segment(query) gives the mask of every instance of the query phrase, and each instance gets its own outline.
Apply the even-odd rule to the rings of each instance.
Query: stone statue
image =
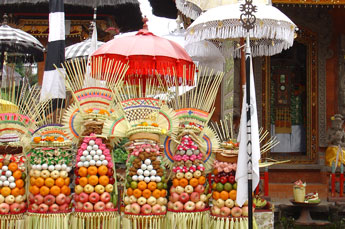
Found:
[[[345,132],[343,128],[344,118],[341,114],[335,114],[331,119],[331,126],[327,131],[327,137],[328,147],[326,151],[326,155],[325,160],[326,165],[331,166],[333,161],[335,162],[336,160],[337,153],[339,149],[339,145],[342,148],[341,152],[338,157],[338,167],[340,164],[340,162],[345,163],[345,152],[343,149],[345,149]]]

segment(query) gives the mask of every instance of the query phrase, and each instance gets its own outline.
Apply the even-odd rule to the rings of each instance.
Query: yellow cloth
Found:
[[[332,166],[332,162],[334,162],[335,164],[338,148],[338,146],[330,146],[326,149],[325,158],[325,164],[328,166]],[[344,165],[345,163],[345,152],[343,148],[342,153],[342,154],[340,153],[338,157],[338,163],[337,167],[340,166],[341,161]]]

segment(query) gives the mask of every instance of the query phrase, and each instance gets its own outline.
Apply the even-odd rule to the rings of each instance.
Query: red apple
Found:
[[[29,206],[29,210],[32,211],[37,211],[38,209],[38,205],[36,204],[30,204]],[[1,208],[0,206],[0,210],[1,212]]]
[[[109,177],[113,177],[114,171],[112,168],[108,168],[107,175]]]
[[[85,202],[83,205],[83,209],[87,211],[92,211],[93,209],[93,204],[89,202]]]
[[[101,201],[103,201],[105,203],[109,202],[111,198],[110,194],[108,192],[104,192],[100,197]]]
[[[107,210],[114,209],[115,208],[113,203],[111,202],[107,202],[109,203],[106,203],[105,207]]]
[[[112,177],[109,178],[109,183],[112,184],[116,183],[115,182],[115,179]]]
[[[81,210],[83,209],[83,203],[81,202],[76,202],[75,207],[76,209]]]
[[[195,191],[201,194],[204,192],[205,188],[203,185],[199,184],[199,186],[198,184],[194,190]]]
[[[7,203],[4,203],[0,204],[0,213],[5,214],[6,214],[10,211],[10,207]]]
[[[191,201],[193,201],[195,203],[199,201],[200,199],[200,193],[198,192],[193,192],[191,195]]]
[[[162,209],[161,205],[157,204],[152,207],[152,212],[156,214],[162,213]]]
[[[87,202],[89,198],[88,194],[87,194],[83,192],[84,193],[79,194],[79,201],[83,203],[86,203]]]
[[[38,194],[36,195],[35,195],[34,199],[34,203],[38,205],[42,204],[44,200],[43,196],[39,194]]]
[[[234,184],[235,182],[235,176],[234,175],[230,175],[228,179],[229,183]]]
[[[70,196],[66,196],[65,201],[66,199],[65,203],[67,204],[70,204],[71,200],[71,197]]]
[[[174,203],[174,205],[173,210],[178,211],[182,211],[184,206],[180,201],[178,201]]]
[[[229,216],[231,212],[230,209],[231,208],[226,207],[222,207],[220,210],[220,215],[225,217]]]
[[[193,211],[195,208],[195,203],[191,201],[187,201],[189,202],[185,203],[184,208],[186,211]]]
[[[144,214],[150,214],[152,211],[152,207],[148,204],[144,204],[141,208],[141,212]]]
[[[223,176],[220,178],[220,182],[223,184],[227,183],[227,177]]]
[[[168,209],[173,209],[174,207],[174,203],[171,201],[169,201],[168,204]]]
[[[66,202],[66,198],[65,194],[61,194],[63,193],[59,194],[56,198],[56,203],[60,205],[64,204]]]
[[[48,205],[44,204],[40,204],[38,207],[38,211],[44,213],[42,212],[47,212],[49,208]]]
[[[189,201],[189,195],[186,193],[182,193],[179,197],[179,201],[182,203],[187,203],[185,202]]]
[[[10,212],[13,213],[17,213],[21,211],[21,208],[19,204],[18,203],[15,203],[11,204],[10,208]]]
[[[66,204],[62,204],[59,208],[60,211],[67,211],[69,209],[69,205],[65,203]]]
[[[173,194],[172,192],[169,198],[170,201],[174,203],[179,200],[179,196],[180,198],[179,193],[178,195],[175,191]]]
[[[237,207],[233,207],[231,210],[231,215],[234,217],[240,217],[242,215],[242,211],[241,208]]]
[[[49,206],[55,203],[55,197],[52,195],[50,194],[44,197],[44,203],[48,205]]]
[[[203,201],[198,201],[195,206],[196,206],[197,211],[198,210],[202,210],[205,209],[206,205]]]
[[[57,204],[53,204],[49,207],[49,211],[52,212],[58,212],[59,210],[59,206]]]
[[[96,203],[99,201],[100,197],[98,193],[94,192],[89,195],[89,200],[90,202],[95,204]]]

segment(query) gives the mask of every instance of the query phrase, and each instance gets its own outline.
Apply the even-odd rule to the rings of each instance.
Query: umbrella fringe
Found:
[[[183,13],[185,15],[190,18],[194,20],[198,17],[199,17],[201,13],[201,9],[196,5],[190,2],[188,2],[185,0],[177,0],[175,1],[177,9]]]

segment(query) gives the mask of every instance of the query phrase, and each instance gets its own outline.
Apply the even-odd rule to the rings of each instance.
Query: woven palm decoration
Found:
[[[74,103],[69,106],[63,117],[64,129],[68,134],[72,141],[78,143],[78,148],[75,163],[75,184],[74,207],[75,211],[71,216],[71,221],[72,228],[98,228],[107,229],[120,227],[120,216],[117,210],[117,197],[116,170],[114,167],[114,161],[109,142],[106,138],[102,137],[102,129],[105,122],[115,110],[115,100],[111,90],[117,91],[129,66],[108,61],[107,64],[102,64],[102,58],[95,58],[92,63],[94,71],[88,74],[89,67],[84,59],[75,59],[65,63],[64,68],[66,75],[65,80],[67,89],[71,91]]]
[[[214,157],[211,151],[219,147],[219,141],[216,135],[207,125],[214,111],[214,105],[219,86],[222,80],[224,73],[220,72],[215,73],[211,70],[199,68],[196,86],[188,91],[186,87],[178,87],[175,81],[175,96],[168,102],[174,109],[179,120],[179,131],[175,139],[166,138],[165,143],[165,153],[170,161],[170,165],[173,173],[173,186],[170,195],[170,200],[168,204],[167,221],[168,228],[198,228],[202,225],[208,226],[208,206],[209,190],[206,174],[211,167]],[[190,200],[185,203],[175,198],[180,192]]]
[[[26,190],[27,178],[26,157],[26,153],[28,149],[31,137],[32,131],[35,127],[35,120],[40,115],[40,111],[35,107],[39,100],[39,95],[40,91],[35,87],[30,88],[28,84],[20,85],[13,84],[9,87],[1,90],[0,136],[0,170],[6,174],[0,182],[1,196],[6,200],[1,204],[0,223],[0,228],[25,228],[24,215],[27,209],[26,202]]]
[[[124,137],[128,137],[130,141],[126,144],[126,148],[129,153],[126,172],[126,189],[124,194],[125,212],[123,219],[123,224],[124,228],[148,228],[159,229],[165,227],[165,217],[167,206],[167,185],[168,177],[163,163],[164,151],[160,141],[167,136],[174,135],[177,130],[178,123],[173,110],[167,106],[164,98],[167,94],[166,85],[162,84],[161,76],[156,76],[150,81],[145,80],[145,85],[140,85],[141,87],[133,86],[128,83],[114,93],[118,101],[118,106],[114,115],[114,120],[109,120],[104,124],[103,134],[108,136],[116,141]]]

